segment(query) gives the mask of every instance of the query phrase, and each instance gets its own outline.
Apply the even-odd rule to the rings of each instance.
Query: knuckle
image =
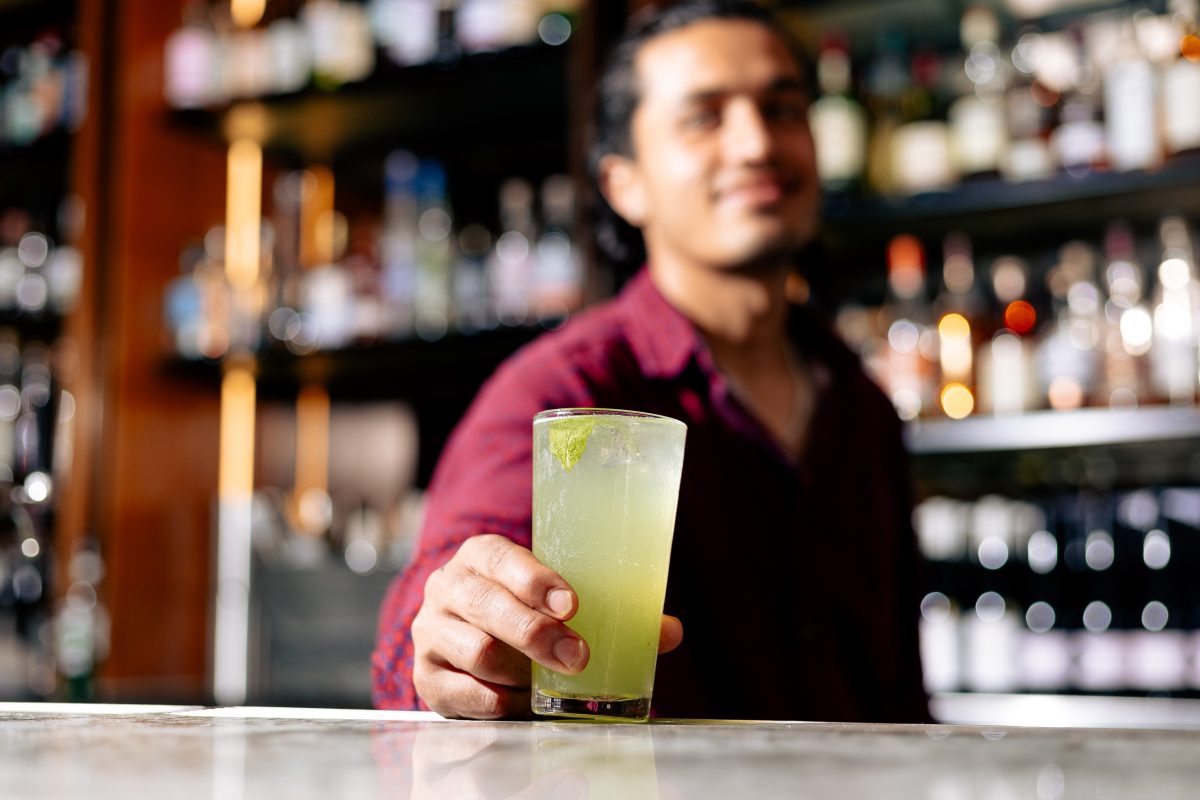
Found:
[[[514,622],[514,634],[515,644],[522,649],[530,649],[548,637],[552,623],[546,618],[539,614],[530,613],[521,615]]]
[[[496,719],[505,716],[507,705],[505,697],[500,690],[480,684],[477,689],[473,703],[474,709],[474,715],[482,719]]]
[[[430,614],[424,605],[414,618],[411,629],[412,636],[416,650],[419,652],[423,652],[427,651],[431,635],[437,628],[431,624]]]
[[[465,609],[474,615],[486,616],[495,603],[495,590],[493,584],[484,580],[477,579],[461,582],[459,586],[459,599]]]
[[[475,554],[480,544],[481,537],[476,536],[465,539],[455,554],[454,559],[459,560],[465,559],[468,560]]]
[[[511,559],[516,546],[507,540],[502,540],[490,542],[490,547],[486,556],[485,567],[488,575],[499,575]]]
[[[427,601],[431,598],[437,598],[443,585],[444,573],[443,569],[439,569],[432,572],[426,579],[423,588],[424,597]]]
[[[433,668],[423,659],[417,659],[413,671],[413,684],[418,696],[433,708],[441,702],[436,691],[436,683],[431,672]]]
[[[532,596],[538,591],[540,580],[539,570],[527,564],[522,564],[511,569],[511,582],[514,593],[524,596]]]
[[[491,534],[482,534],[468,537],[460,547],[457,555],[470,562],[486,562],[491,552],[496,546],[496,540],[502,538]]]
[[[492,636],[481,631],[477,631],[475,635],[469,637],[463,646],[462,655],[465,668],[472,673],[476,673],[489,667],[495,662],[499,645],[499,641]]]

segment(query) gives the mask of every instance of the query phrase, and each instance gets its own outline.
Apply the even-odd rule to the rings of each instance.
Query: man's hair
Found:
[[[803,49],[790,31],[779,22],[772,12],[753,0],[686,0],[665,9],[652,5],[631,17],[625,32],[615,45],[597,84],[588,165],[595,190],[595,236],[600,249],[617,267],[636,268],[646,257],[641,233],[624,221],[609,205],[599,190],[599,169],[602,159],[608,155],[634,156],[631,131],[632,118],[641,99],[635,60],[645,44],[656,37],[708,20],[746,20],[762,25],[778,37],[794,56],[806,82],[810,81],[811,71]]]

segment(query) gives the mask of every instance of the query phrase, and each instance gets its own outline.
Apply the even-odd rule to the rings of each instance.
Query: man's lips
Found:
[[[776,203],[795,191],[797,183],[782,178],[774,177],[764,177],[732,183],[717,190],[717,198],[718,202],[745,206],[758,207]]]

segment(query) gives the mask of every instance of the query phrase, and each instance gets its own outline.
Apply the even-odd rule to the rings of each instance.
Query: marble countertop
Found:
[[[933,725],[902,726],[767,722],[656,721],[642,726],[566,722],[451,722],[432,714],[281,709],[202,709],[119,706],[64,706],[0,703],[0,797],[28,799],[165,797],[174,800],[247,800],[251,798],[393,798],[471,800],[478,798],[660,800],[751,797],[888,798],[1034,800],[1192,797],[1200,782],[1200,731],[1037,728]]]

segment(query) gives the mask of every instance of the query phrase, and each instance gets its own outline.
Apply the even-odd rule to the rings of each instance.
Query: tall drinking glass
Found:
[[[533,417],[533,553],[572,585],[579,598],[577,615],[567,624],[589,644],[590,660],[582,672],[571,677],[533,664],[531,705],[535,714],[644,721],[649,713],[687,427],[675,419],[640,412],[599,409],[557,409]]]

